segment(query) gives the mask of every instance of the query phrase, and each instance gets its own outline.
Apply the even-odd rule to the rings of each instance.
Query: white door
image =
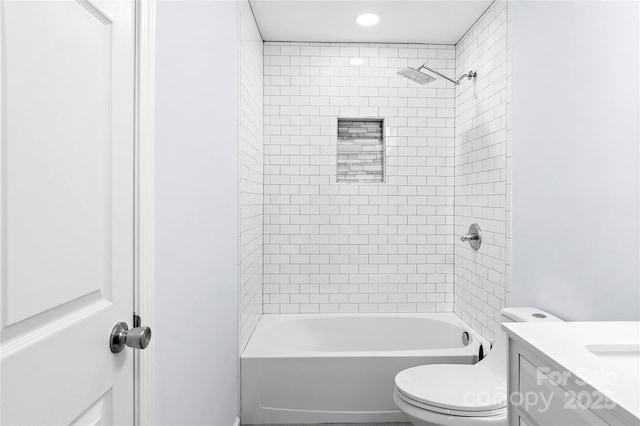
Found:
[[[4,425],[129,424],[133,422],[133,349],[127,348],[119,354],[111,353],[108,342],[111,330],[119,320],[131,324],[133,303],[134,247],[134,5],[132,0],[101,1],[87,0],[40,1],[6,0],[0,1],[1,94],[2,123],[1,213],[1,387],[0,422]]]

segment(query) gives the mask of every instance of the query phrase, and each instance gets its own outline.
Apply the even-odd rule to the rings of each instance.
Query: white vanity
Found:
[[[640,425],[640,322],[556,322],[552,323],[506,323],[502,325],[509,338],[509,426],[576,426],[599,425]]]

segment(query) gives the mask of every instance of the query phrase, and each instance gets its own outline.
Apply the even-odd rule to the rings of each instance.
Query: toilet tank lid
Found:
[[[563,320],[549,313],[539,309],[531,307],[513,307],[509,308],[505,308],[501,310],[501,314],[515,322],[561,322]]]

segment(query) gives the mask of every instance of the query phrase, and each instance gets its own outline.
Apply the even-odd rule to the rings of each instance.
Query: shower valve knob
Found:
[[[462,236],[460,240],[464,242],[467,241],[474,250],[478,250],[481,244],[482,238],[482,233],[480,228],[478,224],[474,222],[469,228],[468,233]]]

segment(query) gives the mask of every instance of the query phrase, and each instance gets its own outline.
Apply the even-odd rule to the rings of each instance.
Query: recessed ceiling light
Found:
[[[363,58],[358,57],[354,57],[350,59],[350,64],[354,66],[359,66],[363,64],[365,62]]]
[[[364,26],[371,26],[376,25],[379,21],[380,19],[378,15],[373,13],[364,13],[359,15],[356,19],[356,21],[359,25]]]

